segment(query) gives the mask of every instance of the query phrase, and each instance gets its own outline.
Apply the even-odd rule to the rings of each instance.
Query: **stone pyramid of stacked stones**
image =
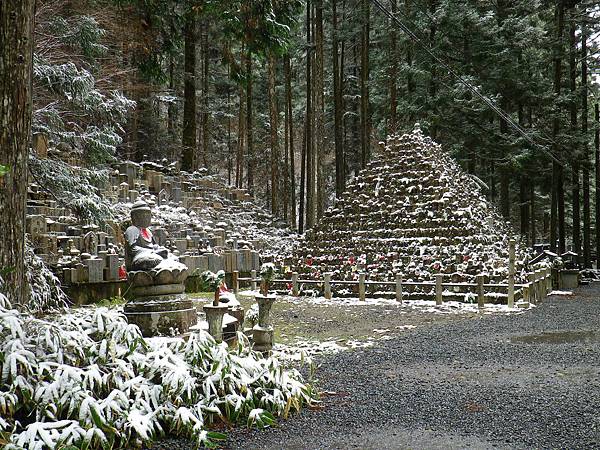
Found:
[[[503,282],[508,275],[509,228],[482,193],[477,182],[460,168],[456,162],[442,150],[441,146],[422,134],[417,124],[413,132],[399,136],[392,136],[382,145],[378,155],[347,187],[346,191],[324,215],[319,224],[307,233],[296,249],[294,262],[297,270],[305,276],[316,278],[325,272],[332,272],[332,280],[357,280],[359,271],[365,271],[370,280],[393,280],[396,272],[401,273],[406,281],[433,281],[435,273],[443,273],[445,282],[473,282],[475,275],[485,274],[490,282]],[[528,257],[527,250],[517,243],[516,258],[517,282],[523,280],[521,272]]]

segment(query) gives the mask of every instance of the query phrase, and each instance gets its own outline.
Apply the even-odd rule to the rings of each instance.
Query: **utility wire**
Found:
[[[528,142],[532,145],[548,155],[551,159],[562,167],[566,166],[562,161],[546,148],[533,140],[529,135],[522,127],[512,120],[509,114],[494,104],[489,98],[484,95],[474,86],[456,72],[447,64],[435,55],[424,42],[420,39],[401,21],[393,14],[378,0],[370,0],[381,12],[395,23],[410,39],[421,47],[434,61],[445,69],[445,70],[485,103],[499,116],[504,120]],[[552,143],[556,143],[549,138],[545,138]]]

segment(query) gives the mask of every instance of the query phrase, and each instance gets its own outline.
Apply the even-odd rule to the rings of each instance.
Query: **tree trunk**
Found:
[[[520,232],[525,238],[526,243],[529,239],[529,200],[528,198],[529,192],[527,179],[529,178],[523,173],[520,178],[520,189],[519,193],[520,211]]]
[[[369,49],[370,41],[369,37],[370,33],[370,4],[369,0],[362,0],[362,18],[361,49],[360,59],[361,63],[360,76],[360,99],[361,143],[361,168],[365,168],[370,158],[370,124],[369,91]]]
[[[314,207],[313,182],[314,178],[313,171],[313,146],[312,125],[313,121],[312,116],[312,99],[313,95],[312,90],[312,49],[313,45],[311,37],[311,1],[307,0],[306,36],[308,48],[306,58],[306,103],[305,156],[305,171],[306,179],[305,183],[306,197],[306,203],[305,208],[306,214],[305,223],[306,229],[312,228],[314,221]]]
[[[196,44],[195,15],[191,12],[186,20],[184,28],[184,102],[183,123],[182,154],[181,169],[187,171],[193,171],[196,146],[196,86],[195,86]]]
[[[345,172],[344,151],[342,129],[343,114],[342,95],[342,73],[340,69],[338,50],[339,46],[338,36],[337,13],[337,0],[332,0],[332,48],[333,70],[333,85],[334,107],[334,134],[336,177],[336,197],[340,198],[345,188]]]
[[[597,102],[595,105],[595,216],[596,258],[597,268],[600,268],[600,106]]]
[[[210,146],[210,135],[209,131],[210,127],[209,100],[209,67],[210,63],[209,56],[209,45],[208,22],[205,22],[205,30],[203,34],[202,51],[203,60],[202,91],[202,131],[202,150],[201,154],[203,167],[208,168],[208,157],[211,153]]]
[[[500,173],[500,207],[501,213],[506,220],[510,220],[510,169],[505,165],[501,165],[499,169]],[[506,121],[504,118],[500,118],[499,122],[500,132],[504,140],[508,140],[507,133],[508,135],[508,126]],[[508,108],[508,102],[503,94],[501,101],[502,109],[507,110]],[[502,146],[509,148],[503,141]]]
[[[560,127],[560,119],[559,115],[560,109],[558,102],[561,92],[562,60],[562,45],[564,26],[564,0],[558,0],[555,11],[556,39],[553,62],[554,68],[554,79],[555,109],[552,124],[553,153],[558,156],[561,152],[557,141],[559,137]],[[559,243],[558,250],[561,254],[565,252],[565,232],[564,209],[564,195],[563,172],[562,166],[553,160],[552,175],[552,198],[550,240],[551,249],[556,250],[556,230],[558,227],[558,239]]]
[[[29,296],[29,289],[26,282],[26,269],[24,261],[25,237],[25,223],[27,188],[27,166],[31,127],[32,103],[32,61],[35,0],[5,0],[0,3],[0,164],[9,170],[4,176],[0,176],[0,232],[1,236],[0,255],[0,269],[5,271],[2,291],[14,307],[27,305]]]
[[[271,210],[273,215],[279,215],[279,199],[280,185],[279,174],[280,154],[278,134],[278,110],[276,92],[276,63],[274,55],[270,52],[268,58],[268,95],[269,101],[270,123],[271,165]]]
[[[315,72],[314,76],[315,98],[315,149],[314,147],[316,165],[315,169],[316,181],[316,220],[319,220],[323,215],[325,203],[324,168],[326,151],[325,144],[325,115],[324,92],[324,44],[323,21],[323,0],[315,0]]]
[[[576,78],[577,74],[576,53],[576,38],[575,34],[576,30],[575,17],[575,9],[571,7],[569,34],[569,85],[572,98],[569,104],[570,116],[570,131],[572,138],[571,143],[572,171],[572,228],[573,252],[577,253],[577,260],[581,262],[581,222],[580,207],[579,150],[575,137],[577,134],[577,115],[576,92]]]
[[[591,250],[590,187],[590,177],[588,147],[588,89],[587,85],[588,81],[587,76],[587,29],[585,23],[582,25],[581,66],[582,104],[582,124],[583,146],[582,152],[583,198],[583,263],[586,268],[591,268]],[[588,15],[584,14],[584,20]]]
[[[169,102],[167,112],[167,124],[168,136],[171,142],[175,141],[175,134],[176,110],[174,102]],[[169,56],[169,92],[172,97],[176,95],[175,89],[174,72],[174,59],[172,53]],[[177,146],[172,144],[171,149],[172,153],[169,155],[174,162],[177,158]]]
[[[254,191],[254,156],[253,139],[252,94],[253,81],[252,78],[252,53],[248,49],[245,62],[246,66],[246,142],[247,182],[247,187],[249,195],[253,195]]]
[[[389,35],[390,39],[389,46],[389,58],[390,62],[389,69],[389,108],[390,106],[387,130],[388,134],[394,134],[397,130],[397,83],[398,65],[396,25],[395,23],[390,23],[390,30]],[[395,16],[397,12],[397,0],[391,0],[391,13]]]
[[[531,244],[532,248],[536,245],[536,233],[535,210],[535,179],[530,175],[529,184],[530,192],[529,196],[530,204],[530,218],[531,222],[530,226]]]
[[[296,190],[295,167],[295,158],[294,135],[292,100],[291,77],[290,60],[289,55],[286,55],[284,59],[284,68],[286,88],[286,117],[288,133],[289,165],[289,169],[291,198],[290,199],[291,206],[290,210],[292,227],[295,228],[297,223],[296,216]]]
[[[242,86],[240,85],[238,93],[239,102],[238,125],[237,157],[236,158],[236,188],[242,188],[243,184],[245,137],[246,136],[245,129],[245,110],[244,91]]]
[[[406,54],[407,76],[407,93],[409,98],[414,98],[413,95],[415,91],[415,85],[412,70],[413,72],[413,45],[412,40],[407,41]],[[411,0],[405,0],[405,12],[406,16],[412,20],[412,7]],[[411,110],[409,114],[409,120],[413,120],[414,116]]]

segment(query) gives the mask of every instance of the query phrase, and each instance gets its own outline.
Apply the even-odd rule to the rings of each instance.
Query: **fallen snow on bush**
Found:
[[[285,416],[313,399],[314,395],[296,370],[285,369],[275,358],[262,359],[242,343],[233,351],[224,344],[218,344],[205,332],[193,333],[187,341],[180,339],[144,339],[136,326],[128,324],[122,313],[105,308],[81,310],[43,320],[11,309],[4,296],[0,293],[0,441],[6,450],[71,448],[109,449],[146,444],[167,433],[191,438],[199,445],[211,446],[224,436],[210,431],[210,423],[217,421],[263,426],[271,424],[274,416]]]

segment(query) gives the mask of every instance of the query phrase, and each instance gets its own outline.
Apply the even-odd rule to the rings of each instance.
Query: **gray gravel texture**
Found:
[[[336,393],[323,396],[323,409],[306,409],[273,429],[257,431],[240,428],[230,432],[225,448],[234,449],[461,449],[465,448],[538,449],[592,449],[600,447],[600,282],[578,290],[573,297],[550,297],[536,308],[519,315],[494,315],[471,319],[424,325],[371,348],[349,351],[323,358],[317,372],[320,390]],[[178,449],[192,448],[183,441],[170,440],[161,442],[160,448]]]

